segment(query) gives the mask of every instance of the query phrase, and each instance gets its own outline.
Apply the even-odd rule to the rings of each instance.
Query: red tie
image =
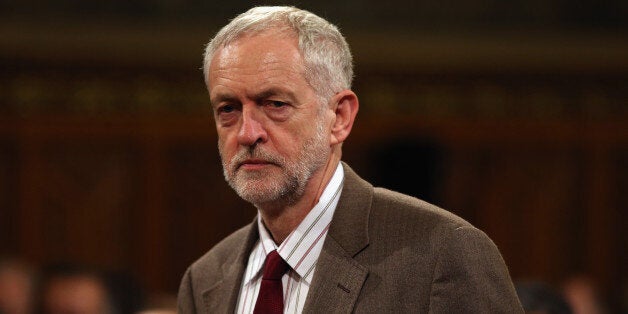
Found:
[[[285,272],[289,269],[289,265],[283,260],[276,250],[274,250],[267,255],[265,263],[261,285],[259,293],[254,310],[253,314],[282,314],[284,309],[283,298],[282,277]]]

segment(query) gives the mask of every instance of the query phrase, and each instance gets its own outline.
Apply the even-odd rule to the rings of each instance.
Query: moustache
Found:
[[[248,148],[242,147],[231,159],[230,166],[234,172],[236,170],[249,159],[254,159],[279,166],[283,166],[285,163],[285,158],[269,152],[259,147],[252,148]]]

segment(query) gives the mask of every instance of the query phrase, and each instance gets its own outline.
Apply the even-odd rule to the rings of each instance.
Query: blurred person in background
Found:
[[[180,313],[320,313],[357,312],[384,313],[425,312],[448,313],[523,313],[503,260],[496,246],[484,233],[453,214],[420,200],[388,190],[374,187],[362,179],[341,159],[343,143],[351,131],[359,107],[357,95],[350,90],[353,77],[352,58],[346,41],[335,26],[310,12],[291,7],[256,7],[235,18],[210,41],[205,52],[204,71],[217,129],[219,150],[226,180],[241,198],[255,205],[259,213],[255,221],[225,239],[187,269],[178,294]]]
[[[515,288],[522,305],[526,313],[551,314],[572,314],[573,312],[563,296],[547,285],[539,282],[520,282],[515,284]]]
[[[87,267],[71,264],[56,264],[46,268],[43,273],[40,297],[40,313],[45,314],[132,314],[141,310],[143,303],[143,294],[138,284],[129,276],[123,273],[104,272]]]
[[[599,291],[591,278],[585,275],[575,275],[566,280],[563,284],[562,289],[564,295],[567,301],[570,305],[574,314],[603,314],[608,312],[600,299]]]
[[[30,314],[34,309],[34,298],[36,287],[36,276],[34,271],[27,265],[18,261],[10,259],[0,259],[0,314]]]

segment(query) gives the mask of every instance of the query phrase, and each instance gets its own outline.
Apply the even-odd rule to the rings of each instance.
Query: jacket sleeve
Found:
[[[433,274],[431,287],[429,313],[524,313],[517,296],[506,266],[496,246],[482,231],[470,226],[464,226],[451,230],[441,244]]]
[[[194,296],[191,277],[191,268],[192,267],[188,268],[183,277],[180,285],[177,297],[178,307],[178,314],[196,314],[196,310],[194,302]]]

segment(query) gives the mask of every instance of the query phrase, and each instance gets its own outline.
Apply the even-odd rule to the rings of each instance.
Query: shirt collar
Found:
[[[259,240],[251,253],[250,258],[261,257],[261,262],[252,264],[245,275],[244,284],[248,283],[259,276],[263,267],[265,256],[273,250],[277,250],[279,254],[301,278],[311,284],[312,271],[321,251],[323,242],[335,211],[342,190],[344,179],[344,171],[341,163],[339,163],[332,177],[321,195],[319,201],[299,224],[278,247],[263,223],[259,212],[257,221],[259,233]]]

